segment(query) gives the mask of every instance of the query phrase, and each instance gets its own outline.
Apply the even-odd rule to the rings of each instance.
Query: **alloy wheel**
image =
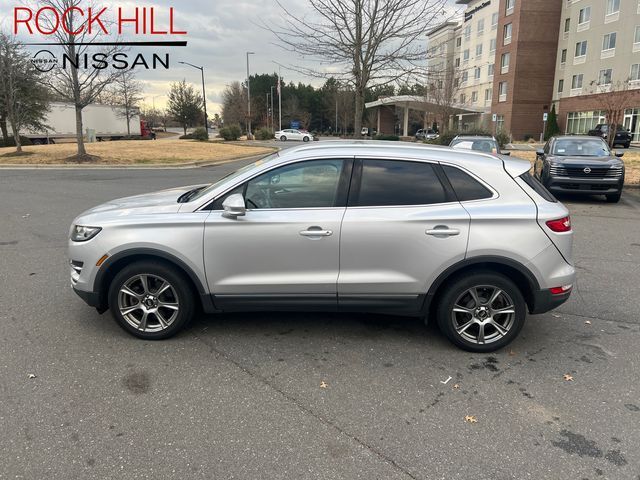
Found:
[[[138,274],[126,280],[119,289],[118,296],[118,309],[125,321],[134,328],[142,332],[157,332],[167,329],[175,320],[180,310],[179,299],[175,289],[168,281],[158,275],[150,274]]]

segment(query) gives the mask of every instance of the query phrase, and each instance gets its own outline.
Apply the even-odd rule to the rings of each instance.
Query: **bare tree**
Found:
[[[440,120],[442,127],[441,131],[447,131],[449,127],[449,119],[458,109],[460,105],[458,101],[462,83],[462,75],[460,70],[452,65],[448,64],[444,69],[430,69],[427,76],[427,84],[425,94],[427,98],[434,106],[434,112]]]
[[[48,110],[48,93],[41,83],[39,73],[30,62],[28,55],[16,40],[4,34],[0,34],[0,101],[1,109],[5,114],[12,131],[17,153],[22,153],[22,147],[20,137],[20,131],[25,128],[43,129],[45,116]]]
[[[89,29],[89,20],[87,15],[83,16],[78,12],[87,12],[90,7],[95,11],[100,11],[99,6],[85,0],[39,0],[37,4],[38,8],[50,8],[60,12],[66,12],[65,19],[66,29],[61,28],[55,15],[41,15],[39,19],[48,31],[54,31],[52,38],[59,42],[64,56],[69,59],[66,63],[66,68],[59,67],[52,70],[49,75],[47,84],[62,100],[73,103],[75,107],[77,148],[77,161],[92,160],[94,157],[87,154],[84,142],[82,111],[85,107],[97,100],[107,87],[111,85],[120,72],[112,69],[82,69],[74,63],[78,59],[82,59],[94,42],[101,36],[100,41],[104,41],[104,32],[93,24],[93,30]],[[122,46],[112,45],[98,51],[109,59],[113,54],[123,51]],[[105,19],[102,24],[111,24]],[[67,32],[79,32],[74,34]]]
[[[309,0],[311,15],[298,14],[278,3],[283,13],[284,24],[280,27],[264,26],[276,36],[281,47],[304,57],[315,57],[331,68],[326,69],[293,67],[297,71],[316,77],[327,78],[333,77],[352,86],[355,94],[354,109],[354,128],[356,135],[360,135],[366,87],[371,83],[382,85],[399,81],[403,78],[414,76],[423,71],[427,53],[422,41],[429,30],[443,19],[447,0]]]
[[[613,148],[618,127],[623,123],[625,110],[633,105],[637,105],[640,100],[640,91],[631,87],[631,80],[627,79],[623,81],[611,82],[605,85],[601,84],[596,81],[591,82],[592,88],[591,93],[596,96],[593,97],[595,108],[605,112],[606,121],[609,125],[607,141],[611,148]]]
[[[240,82],[236,81],[228,85],[223,92],[223,103],[222,118],[225,125],[231,125],[236,124],[241,125],[245,122],[247,115],[247,94],[246,90]]]
[[[130,121],[139,114],[139,105],[143,98],[142,97],[143,88],[141,83],[135,80],[135,73],[131,70],[125,70],[116,77],[110,90],[111,96],[111,101],[114,105],[119,107],[117,115],[126,119],[127,127],[127,135],[131,136]]]

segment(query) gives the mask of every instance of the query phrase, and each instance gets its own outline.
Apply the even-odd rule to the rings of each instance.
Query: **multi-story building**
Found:
[[[624,115],[620,120],[634,133],[633,141],[640,141],[640,0],[564,0],[562,4],[561,26],[557,44],[553,100],[559,112],[559,123],[562,130],[568,133],[586,133],[598,123],[605,123],[606,111],[622,107]]]

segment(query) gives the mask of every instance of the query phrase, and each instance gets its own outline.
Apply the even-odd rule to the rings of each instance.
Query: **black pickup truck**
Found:
[[[621,125],[618,125],[616,131],[614,144],[611,146],[621,145],[625,148],[629,148],[631,143],[632,137],[631,133]],[[593,136],[598,136],[606,140],[608,139],[608,135],[611,126],[606,124],[597,124],[596,127],[588,132],[588,135]]]

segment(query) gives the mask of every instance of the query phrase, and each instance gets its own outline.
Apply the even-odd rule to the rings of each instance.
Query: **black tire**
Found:
[[[280,141],[284,141],[283,142],[287,140],[287,137],[284,135],[283,134],[280,138]]]
[[[304,136],[303,138],[303,142],[307,142],[309,141],[309,137],[308,136]]]
[[[483,353],[497,350],[507,345],[518,335],[524,324],[526,316],[526,304],[522,294],[519,289],[509,278],[497,273],[486,271],[477,271],[453,278],[442,290],[443,294],[439,300],[436,312],[437,321],[440,329],[452,343],[464,350]],[[492,323],[486,323],[482,327],[476,322],[480,317],[488,314],[503,330],[502,334]],[[460,308],[462,302],[465,302],[465,308],[478,313],[453,312],[456,302]],[[514,313],[493,313],[496,307],[509,308]],[[489,307],[487,301],[496,291],[501,291]],[[476,303],[469,293],[474,288],[480,303]],[[485,342],[481,344],[478,340],[481,327],[485,337]],[[467,324],[471,324],[459,334],[456,328],[462,327]],[[469,340],[475,335],[476,341]],[[471,307],[470,300],[475,306]],[[486,317],[483,321],[489,321]]]
[[[618,203],[621,197],[621,193],[623,192],[617,192],[619,193],[611,194],[607,194],[606,197],[606,201],[609,203]]]
[[[159,340],[171,337],[187,326],[194,316],[195,310],[195,296],[189,280],[184,273],[177,268],[165,263],[149,261],[141,261],[132,263],[121,270],[112,281],[109,287],[108,297],[110,309],[113,317],[124,330],[137,337],[148,340]],[[129,320],[125,319],[121,311],[119,302],[121,289],[126,285],[131,285],[132,278],[146,274],[149,291],[153,294],[153,287],[159,283],[158,278],[168,283],[171,290],[165,293],[158,295],[156,300],[157,306],[156,310],[161,312],[161,316],[167,320],[174,307],[164,307],[157,301],[161,298],[165,301],[164,305],[173,305],[178,307],[177,312],[166,327],[162,327],[159,317],[154,312],[148,312],[147,318],[149,327],[144,331],[134,326],[129,322],[137,320],[137,316],[142,317],[143,311],[140,307],[128,316]],[[129,308],[139,305],[142,307],[144,301],[141,296],[129,304]],[[122,301],[126,298],[134,298],[123,294]],[[132,286],[133,293],[140,293],[135,290]]]
[[[624,144],[624,148],[627,149],[629,149],[631,144],[629,141],[628,143]]]

